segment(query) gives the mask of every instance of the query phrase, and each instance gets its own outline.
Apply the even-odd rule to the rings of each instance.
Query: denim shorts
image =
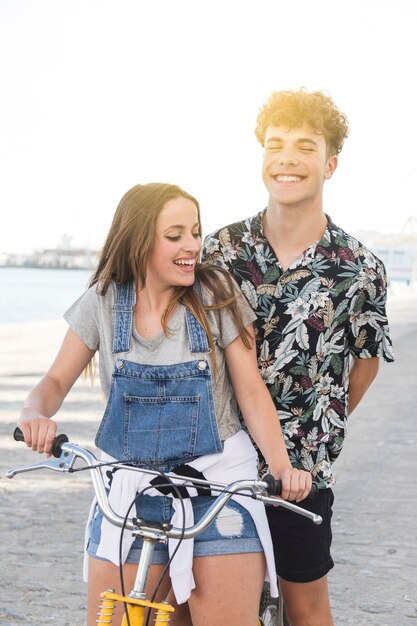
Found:
[[[320,515],[323,519],[322,524],[317,525],[307,518],[282,507],[267,506],[266,510],[272,537],[277,571],[278,575],[286,581],[300,583],[313,581],[325,576],[334,565],[330,552],[332,537],[331,525],[332,509],[334,498],[332,490],[328,488],[319,490],[318,494],[315,498],[303,500],[296,505]]]
[[[227,554],[232,554],[262,552],[263,548],[259,538],[254,521],[248,511],[236,501],[230,499],[226,505],[202,533],[194,538],[194,557]],[[170,522],[173,513],[172,498],[167,496],[158,496],[140,495],[136,502],[136,515],[148,521]],[[102,514],[96,507],[91,526],[91,534],[87,549],[88,555],[98,559],[96,553],[100,542],[101,532]],[[216,498],[209,496],[196,496],[191,499],[194,513],[194,523],[198,522]],[[169,558],[167,545],[162,543],[156,543],[152,558],[152,564],[166,564]],[[135,538],[127,558],[126,563],[138,563],[140,556],[143,539]]]

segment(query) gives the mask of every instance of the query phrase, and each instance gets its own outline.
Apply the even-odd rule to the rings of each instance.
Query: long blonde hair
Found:
[[[145,286],[148,261],[154,240],[157,220],[162,209],[168,201],[181,197],[191,200],[197,208],[199,225],[201,230],[200,208],[197,200],[178,186],[164,183],[151,183],[133,187],[123,196],[117,208],[103,248],[99,256],[97,268],[90,281],[90,287],[96,284],[99,295],[105,295],[111,282],[120,283],[133,282],[136,290],[141,289]],[[232,278],[227,271],[217,266],[197,263],[195,276],[210,293],[212,304],[208,305],[201,302],[193,287],[176,287],[161,320],[164,333],[168,333],[167,322],[178,303],[187,306],[205,330],[212,353],[214,371],[216,364],[215,359],[214,342],[206,311],[228,307],[244,344],[249,349],[251,345],[251,338],[242,321],[237,304],[237,297]]]

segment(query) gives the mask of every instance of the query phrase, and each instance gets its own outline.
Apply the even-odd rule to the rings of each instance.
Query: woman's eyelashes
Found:
[[[165,236],[167,240],[175,242],[180,240],[183,236],[184,235],[173,235],[169,236],[167,235]],[[201,238],[201,234],[198,230],[198,232],[192,233],[192,235],[194,239],[198,239]]]

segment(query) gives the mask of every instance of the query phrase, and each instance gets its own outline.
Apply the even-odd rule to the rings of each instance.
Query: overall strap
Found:
[[[210,351],[206,333],[201,325],[188,308],[186,308],[186,320],[189,339],[190,353],[207,353]],[[193,286],[193,287],[198,297],[202,302],[202,292],[200,284],[197,280]]]
[[[131,351],[131,341],[133,321],[133,312],[135,301],[135,292],[133,282],[127,283],[116,283],[116,301],[113,307],[115,314],[115,322],[114,324],[112,354]]]

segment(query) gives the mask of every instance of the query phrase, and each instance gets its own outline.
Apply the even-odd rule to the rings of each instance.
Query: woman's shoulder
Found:
[[[201,287],[204,296],[209,298],[210,302],[214,302],[223,301],[236,296],[240,294],[240,288],[231,274],[223,268],[217,265],[209,263],[203,263],[199,269],[196,281]]]
[[[197,276],[197,281],[201,286],[203,304],[217,311],[221,318],[232,317],[236,322],[236,317],[239,317],[245,327],[257,318],[233,276],[227,270],[215,265],[204,265]]]
[[[102,293],[99,282],[89,286],[80,296],[67,311],[67,315],[71,315],[75,313],[84,314],[107,310],[112,310],[115,297],[115,287],[113,283],[111,283],[105,293]]]

